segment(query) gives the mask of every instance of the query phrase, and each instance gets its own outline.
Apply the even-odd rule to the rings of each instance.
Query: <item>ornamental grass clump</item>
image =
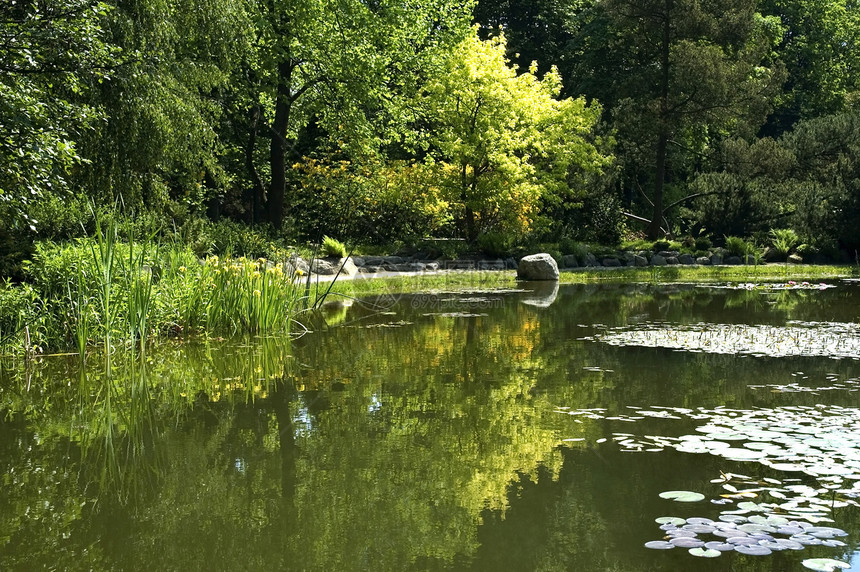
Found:
[[[343,258],[347,256],[347,250],[345,245],[341,242],[328,236],[324,236],[321,250],[325,256],[332,257]]]

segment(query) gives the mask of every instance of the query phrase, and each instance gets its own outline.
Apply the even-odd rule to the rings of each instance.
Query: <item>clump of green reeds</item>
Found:
[[[40,243],[28,268],[30,283],[22,285],[0,284],[0,352],[9,353],[29,352],[34,348],[55,350],[74,349],[83,357],[89,347],[103,346],[110,351],[118,344],[143,348],[147,340],[158,334],[181,335],[205,332],[217,335],[228,333],[282,333],[292,330],[294,315],[301,310],[303,286],[285,263],[261,259],[211,257],[200,261],[188,245],[158,243],[155,231],[136,232],[132,224],[121,225],[112,219],[103,224],[97,221],[92,236],[61,244]]]
[[[299,309],[302,297],[301,288],[294,276],[284,270],[284,266],[262,259],[251,260],[244,257],[230,260],[222,260],[215,256],[204,260],[202,273],[207,279],[204,283],[211,293],[207,296],[206,311],[207,329],[215,331],[227,328],[252,334],[290,331],[292,318]]]

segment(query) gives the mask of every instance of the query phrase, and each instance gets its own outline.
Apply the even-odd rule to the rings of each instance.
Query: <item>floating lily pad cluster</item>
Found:
[[[840,529],[821,524],[832,522],[832,509],[860,505],[860,447],[860,409],[836,406],[793,406],[767,409],[738,410],[720,407],[715,409],[654,407],[648,408],[629,407],[631,414],[609,416],[604,408],[573,410],[559,407],[559,412],[585,419],[607,419],[634,423],[647,418],[676,420],[691,419],[701,422],[694,433],[675,437],[651,435],[639,436],[632,433],[613,433],[612,440],[625,452],[657,452],[669,449],[687,453],[716,455],[732,461],[751,461],[786,474],[785,478],[756,478],[725,472],[711,482],[722,489],[709,502],[725,506],[716,521],[705,518],[681,519],[672,516],[658,520],[667,538],[650,542],[646,546],[653,549],[688,548],[694,556],[715,557],[726,551],[765,555],[777,550],[801,550],[808,545],[845,546],[837,537],[847,534]],[[680,502],[696,502],[706,499],[705,495],[691,491],[665,491],[660,497]],[[815,478],[817,486],[806,484],[810,476]]]
[[[807,356],[860,359],[860,326],[852,323],[830,322],[808,322],[792,321],[783,326],[701,323],[693,324],[684,324],[653,322],[609,329],[605,332],[582,339],[620,346],[656,347],[682,351],[774,357]]]
[[[775,408],[758,408],[750,410],[735,410],[726,408],[706,409],[664,408],[634,409],[637,414],[626,418],[634,420],[650,417],[675,418],[690,418],[708,421],[696,428],[696,433],[672,437],[651,436],[639,437],[629,433],[616,433],[613,438],[624,449],[633,451],[654,450],[670,447],[682,452],[711,454],[732,460],[755,461],[779,471],[798,472],[835,482],[854,481],[860,486],[860,433],[856,429],[860,424],[860,409],[839,406],[788,406]],[[860,496],[860,488],[848,487],[843,493],[852,497]],[[588,410],[588,415],[594,415],[594,410]]]
[[[765,389],[771,391],[785,393],[817,393],[828,391],[834,391],[857,392],[860,388],[860,378],[840,379],[839,375],[830,373],[826,375],[825,379],[828,384],[811,386],[803,383],[795,382],[784,384],[764,384],[760,385],[752,384],[746,386],[750,389]],[[809,377],[802,372],[796,372],[791,375],[800,378],[801,382]]]
[[[439,313],[425,313],[421,315],[426,316],[436,316],[446,318],[465,318],[484,317],[489,315],[485,313],[478,313],[456,312],[441,312]]]
[[[803,550],[806,546],[819,545],[842,547],[847,545],[836,537],[848,536],[845,531],[836,527],[815,526],[803,521],[793,521],[777,515],[764,516],[756,515],[749,517],[723,514],[716,521],[703,517],[684,518],[676,517],[660,517],[655,520],[664,534],[664,539],[645,542],[645,548],[662,550],[678,548],[686,549],[694,556],[712,558],[731,551],[754,556],[765,556],[777,551],[790,550]]]
[[[604,419],[633,422],[648,418],[704,420],[694,433],[677,437],[653,435],[641,436],[631,433],[614,433],[612,438],[624,452],[659,452],[668,448],[687,453],[710,454],[734,461],[753,461],[780,472],[804,474],[817,478],[822,487],[815,489],[792,485],[788,488],[772,484],[755,491],[727,490],[727,498],[715,499],[716,503],[763,496],[780,504],[783,511],[799,510],[807,520],[824,519],[830,508],[851,505],[860,506],[856,499],[860,499],[860,431],[860,409],[835,406],[790,406],[774,408],[758,408],[750,410],[687,408],[631,408],[632,414],[609,416],[603,408],[574,410],[559,408],[559,412],[588,419]]]
[[[745,283],[731,284],[724,286],[715,286],[715,288],[722,288],[736,290],[770,290],[774,291],[787,290],[823,290],[836,287],[835,285],[821,282],[817,283],[811,283],[807,281],[798,282],[794,281],[789,281],[780,283]]]

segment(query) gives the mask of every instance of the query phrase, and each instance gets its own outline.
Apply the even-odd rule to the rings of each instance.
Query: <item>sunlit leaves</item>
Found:
[[[505,57],[506,46],[504,36],[483,42],[473,35],[459,44],[449,57],[443,72],[427,83],[422,103],[428,121],[433,127],[429,140],[431,153],[438,161],[438,169],[448,190],[450,202],[464,210],[457,215],[463,222],[461,230],[471,239],[479,232],[495,228],[521,234],[530,228],[541,196],[566,188],[570,171],[598,171],[608,163],[588,138],[598,119],[599,107],[586,105],[584,99],[557,99],[561,86],[560,76],[554,69],[540,79],[533,68],[521,74]]]
[[[45,2],[4,2],[0,7],[0,125],[4,126],[0,134],[0,209],[13,216],[7,222],[33,224],[24,213],[26,203],[43,193],[60,191],[67,183],[70,170],[78,160],[77,138],[95,119],[96,113],[83,96],[86,90],[106,75],[110,59],[116,53],[106,45],[101,27],[107,11],[106,4],[89,0],[52,0]]]

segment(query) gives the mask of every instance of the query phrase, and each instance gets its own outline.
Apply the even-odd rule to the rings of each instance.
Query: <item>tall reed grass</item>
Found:
[[[293,329],[296,314],[302,310],[304,287],[285,260],[210,257],[200,260],[186,245],[158,243],[151,231],[137,238],[130,224],[123,228],[113,220],[104,225],[96,223],[94,236],[63,244],[41,243],[28,269],[32,284],[20,286],[0,284],[0,353],[18,353],[28,346],[56,350],[73,349],[82,356],[93,346],[102,346],[109,350],[136,347],[143,349],[148,339],[161,335],[286,333]]]
[[[264,259],[250,260],[244,257],[223,261],[216,256],[206,260],[203,265],[208,287],[211,291],[206,304],[206,328],[215,331],[227,328],[251,334],[267,332],[284,332],[290,330],[292,317],[300,310],[303,297],[295,276],[284,271],[285,265],[273,263]]]

